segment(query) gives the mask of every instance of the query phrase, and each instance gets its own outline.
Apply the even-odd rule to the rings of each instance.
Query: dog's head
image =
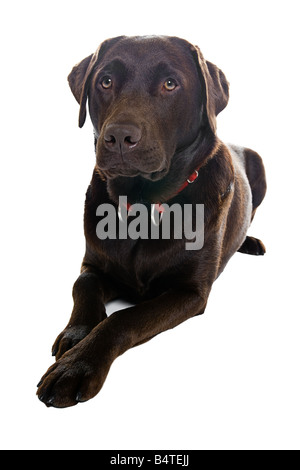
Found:
[[[90,116],[94,127],[96,139],[96,160],[98,168],[108,178],[140,175],[149,180],[160,180],[168,173],[174,153],[187,148],[201,135],[216,134],[216,115],[226,107],[228,100],[228,84],[223,72],[210,62],[205,61],[198,47],[176,37],[121,37],[106,40],[100,45],[95,53],[86,58],[74,67],[68,78],[71,89],[80,106],[79,126],[82,127],[86,118],[86,105],[88,100]]]

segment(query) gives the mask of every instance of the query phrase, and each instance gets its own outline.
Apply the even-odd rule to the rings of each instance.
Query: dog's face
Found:
[[[201,133],[215,132],[215,116],[226,106],[228,98],[228,84],[222,72],[212,64],[205,62],[199,50],[184,40],[168,37],[121,37],[105,41],[96,52],[74,67],[69,77],[69,82],[74,95],[81,106],[80,113],[80,127],[84,123],[86,102],[88,97],[89,110],[97,141],[96,148],[96,160],[98,168],[108,178],[123,176],[133,177],[139,175],[154,181],[162,178],[168,173],[172,158],[177,151],[189,147]]]
[[[171,159],[177,149],[187,146],[197,137],[201,123],[201,88],[196,66],[191,54],[184,53],[182,45],[160,38],[124,39],[108,49],[95,71],[90,88],[89,103],[90,115],[96,131],[99,136],[96,149],[97,163],[103,173],[110,177],[121,175],[132,176],[140,174],[149,179],[160,179],[168,170]],[[187,114],[186,109],[191,110]]]

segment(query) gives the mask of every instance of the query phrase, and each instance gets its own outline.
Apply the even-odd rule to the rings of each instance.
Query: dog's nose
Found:
[[[120,150],[124,153],[129,151],[135,147],[141,139],[142,135],[141,129],[137,126],[133,124],[116,124],[112,123],[107,125],[104,134],[104,140],[106,148],[112,151]]]

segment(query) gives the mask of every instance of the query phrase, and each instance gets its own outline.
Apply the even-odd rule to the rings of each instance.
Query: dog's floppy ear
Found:
[[[206,94],[206,111],[209,124],[214,133],[216,130],[216,117],[227,105],[229,98],[229,84],[223,72],[215,65],[205,60],[198,46],[192,46],[192,52],[197,62],[199,74],[201,80]]]
[[[68,77],[68,81],[72,92],[75,98],[80,105],[79,120],[79,128],[83,127],[86,117],[86,106],[91,78],[96,65],[98,65],[104,53],[106,52],[107,48],[122,38],[122,36],[104,41],[97,49],[95,53],[90,55],[74,66],[71,72]]]
[[[77,102],[80,104],[81,95],[84,81],[85,75],[90,63],[93,56],[93,54],[91,54],[91,55],[82,60],[82,61],[74,66],[70,74],[69,73],[68,79],[69,85],[74,96]]]

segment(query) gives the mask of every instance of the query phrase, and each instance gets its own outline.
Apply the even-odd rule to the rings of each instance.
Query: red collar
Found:
[[[182,191],[190,184],[194,183],[194,182],[198,177],[199,175],[199,171],[201,164],[189,177],[183,184],[179,189],[176,194],[180,193]]]
[[[174,195],[173,197],[181,192],[190,184],[194,183],[197,178],[198,178],[199,174],[199,170],[201,166],[200,164],[194,171],[185,181],[182,185]],[[155,206],[156,211],[158,211],[161,215],[164,211],[164,209],[163,207],[160,203],[156,203]]]
[[[173,197],[178,194],[182,191],[190,184],[194,183],[197,178],[198,178],[199,174],[199,170],[201,166],[200,164],[194,171],[185,181],[182,185],[174,195]],[[152,210],[151,215],[153,222],[154,220],[154,211],[156,210],[161,216],[159,217],[162,217],[162,215],[165,209],[161,203],[154,203],[156,204],[152,204]],[[127,202],[127,206],[126,208],[129,214],[130,211],[131,205],[131,204]],[[120,220],[123,220],[121,214],[120,208],[119,206],[118,211],[118,212]]]

